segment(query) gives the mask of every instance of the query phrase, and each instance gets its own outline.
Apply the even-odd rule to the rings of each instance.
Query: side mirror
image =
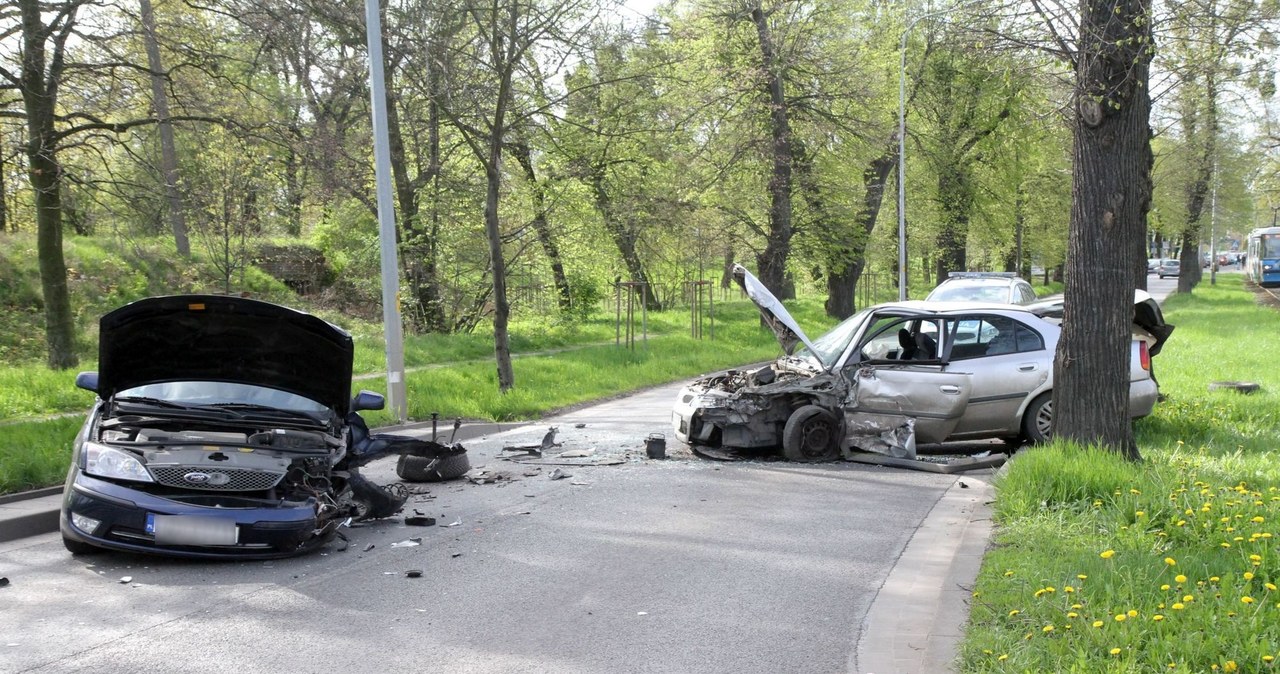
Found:
[[[366,390],[362,390],[352,399],[351,406],[351,411],[372,410],[380,410],[384,408],[385,404],[385,397],[378,393]]]
[[[82,371],[76,377],[75,384],[78,388],[97,393],[99,380],[98,373],[93,371]]]

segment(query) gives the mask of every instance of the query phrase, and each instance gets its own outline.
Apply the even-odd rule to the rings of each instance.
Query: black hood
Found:
[[[187,295],[149,298],[128,304],[103,316],[100,321],[98,395],[105,400],[123,390],[146,384],[180,381],[216,381],[249,384],[287,391],[322,403],[345,417],[349,406],[353,353],[353,339],[344,330],[312,315],[262,301],[226,296]]]

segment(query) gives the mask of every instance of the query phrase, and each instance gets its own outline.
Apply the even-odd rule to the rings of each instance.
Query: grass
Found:
[[[715,339],[695,340],[689,336],[689,317],[685,310],[649,313],[649,340],[637,340],[635,350],[615,346],[613,316],[601,316],[578,324],[555,324],[525,319],[512,325],[512,349],[525,355],[513,359],[516,387],[504,396],[498,392],[491,334],[437,335],[415,336],[406,340],[407,387],[410,419],[423,420],[435,412],[445,419],[457,417],[497,420],[533,419],[556,408],[691,377],[704,372],[773,358],[779,351],[772,334],[762,327],[755,307],[743,299],[716,304]],[[37,364],[0,369],[0,493],[56,484],[64,475],[71,445],[82,419],[79,415],[93,403],[93,395],[74,387],[75,372],[53,372]],[[348,326],[355,335],[357,371],[384,368],[380,332],[362,323]],[[810,298],[788,304],[796,319],[820,332],[833,323],[822,314],[821,299]],[[357,381],[355,387],[385,392],[385,381],[378,378]],[[372,425],[388,424],[392,419],[387,411],[364,413]],[[46,415],[61,412],[73,416],[50,420]]]
[[[974,590],[969,627],[961,652],[961,672],[1256,672],[1269,670],[1280,655],[1280,526],[1280,457],[1276,445],[1280,424],[1274,411],[1280,391],[1280,371],[1259,366],[1280,348],[1280,312],[1257,305],[1235,276],[1166,302],[1166,316],[1178,329],[1155,361],[1166,401],[1135,427],[1144,462],[1132,464],[1109,452],[1057,443],[1020,452],[997,484],[996,533]],[[1206,390],[1209,381],[1248,380],[1262,384],[1261,392],[1250,396]]]

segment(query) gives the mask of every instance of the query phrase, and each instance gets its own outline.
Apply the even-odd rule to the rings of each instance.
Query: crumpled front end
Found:
[[[689,444],[748,449],[778,447],[781,443],[782,431],[788,418],[795,409],[806,404],[817,404],[837,411],[848,389],[842,378],[826,372],[814,375],[769,367],[750,372],[734,370],[700,379],[682,389],[673,408],[673,429],[679,439]]]

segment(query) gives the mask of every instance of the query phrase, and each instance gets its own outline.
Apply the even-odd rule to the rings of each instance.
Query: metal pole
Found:
[[[1210,246],[1209,250],[1210,254],[1210,281],[1211,285],[1216,285],[1217,258],[1216,251],[1216,202],[1218,187],[1217,162],[1215,158],[1213,170],[1213,183],[1211,197],[1211,225]]]
[[[394,207],[392,196],[389,143],[387,125],[386,92],[382,48],[381,23],[378,0],[366,0],[366,18],[374,143],[377,204],[381,260],[384,333],[386,351],[388,404],[397,421],[403,423],[407,418],[407,401],[404,377],[404,359],[403,338],[399,304],[399,284]]]

